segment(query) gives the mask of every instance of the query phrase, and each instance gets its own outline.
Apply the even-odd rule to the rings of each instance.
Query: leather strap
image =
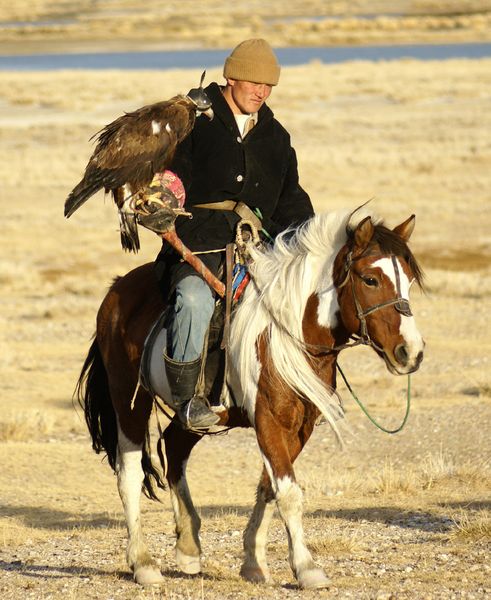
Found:
[[[223,200],[225,201],[218,202],[199,204],[194,205],[193,208],[203,208],[213,210],[224,210],[233,211],[238,203],[232,200]]]
[[[191,208],[200,208],[212,210],[217,210],[232,211],[239,215],[241,218],[252,222],[258,231],[262,231],[262,225],[261,221],[251,209],[251,208],[241,201],[237,202],[232,200],[223,200],[225,201],[202,204],[196,204]]]
[[[235,246],[232,242],[226,245],[226,281],[225,304],[225,314],[222,341],[220,347],[222,349],[228,349],[230,340],[230,324],[231,314],[233,295],[232,284],[234,256],[234,250]]]

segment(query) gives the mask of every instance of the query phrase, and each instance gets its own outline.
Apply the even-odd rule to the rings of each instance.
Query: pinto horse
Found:
[[[295,231],[279,236],[272,247],[251,250],[254,258],[250,268],[252,281],[232,316],[226,384],[230,401],[219,411],[223,427],[253,426],[264,464],[254,507],[243,537],[244,555],[241,574],[247,581],[266,582],[270,579],[266,556],[267,528],[276,506],[287,528],[290,565],[301,589],[328,587],[329,579],[315,563],[304,540],[302,524],[302,492],[292,466],[311,434],[316,420],[323,415],[337,434],[342,411],[336,393],[336,359],[342,349],[354,343],[368,344],[384,360],[391,373],[403,375],[417,370],[423,357],[424,344],[409,306],[409,288],[414,280],[422,286],[422,273],[407,244],[415,223],[414,215],[392,230],[374,218],[360,211],[319,214]],[[150,459],[149,419],[154,401],[145,388],[137,387],[142,350],[148,331],[165,308],[149,263],[114,281],[98,312],[96,334],[82,370],[77,389],[96,452],[106,451],[110,465],[115,471],[128,529],[127,562],[138,584],[157,584],[163,579],[155,560],[149,554],[141,528],[140,511],[141,490],[155,499],[155,485],[163,487],[163,478]],[[174,419],[163,433],[166,457],[160,452],[161,462],[167,462],[166,474],[176,523],[176,558],[179,569],[188,575],[200,572],[200,519],[192,502],[186,479],[186,464],[192,449],[203,435],[183,429]]]

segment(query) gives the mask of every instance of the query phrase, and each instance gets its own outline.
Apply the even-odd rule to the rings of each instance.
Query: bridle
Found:
[[[366,317],[382,308],[393,305],[398,312],[405,316],[412,316],[412,312],[408,300],[402,297],[401,290],[399,267],[395,255],[389,255],[394,268],[396,283],[396,297],[363,309],[356,294],[354,282],[353,274],[361,278],[361,276],[352,268],[355,261],[367,255],[363,254],[353,260],[351,250],[347,255],[344,267],[345,277],[343,281],[337,288],[342,289],[350,280],[353,299],[360,325],[359,343],[372,346],[375,349],[383,353],[383,349],[378,346],[371,338],[368,332]],[[346,345],[341,346],[346,348]],[[342,347],[337,347],[334,350]]]

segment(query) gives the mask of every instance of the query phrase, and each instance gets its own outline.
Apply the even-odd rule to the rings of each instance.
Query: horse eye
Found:
[[[373,287],[377,287],[378,285],[378,281],[376,278],[372,277],[364,277],[363,280],[366,285]]]

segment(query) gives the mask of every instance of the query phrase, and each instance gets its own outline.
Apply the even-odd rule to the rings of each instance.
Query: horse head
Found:
[[[407,244],[415,225],[414,214],[392,230],[381,224],[375,224],[368,215],[355,226],[347,226],[347,241],[336,256],[333,271],[334,283],[336,287],[341,321],[350,336],[359,336],[362,342],[371,346],[384,360],[390,372],[394,374],[407,374],[417,370],[423,358],[424,342],[411,311],[409,303],[409,292],[413,281],[422,287],[422,273]]]

